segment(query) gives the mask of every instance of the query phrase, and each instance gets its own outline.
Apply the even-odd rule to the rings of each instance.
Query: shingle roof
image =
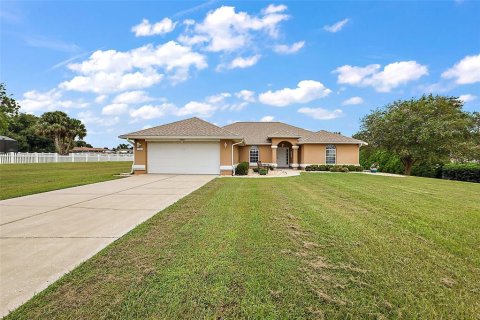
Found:
[[[268,137],[272,135],[277,135],[281,132],[288,132],[289,136],[296,135],[300,137],[308,135],[313,134],[313,132],[300,128],[293,126],[280,122],[236,122],[223,127],[223,128],[235,133],[244,137],[245,144],[250,145],[271,144]]]
[[[0,136],[0,140],[15,141],[17,141],[15,139],[5,136]]]
[[[330,132],[323,130],[319,131],[314,133],[308,136],[303,137],[299,139],[299,144],[318,143],[348,143],[363,144],[367,144],[360,140],[349,137],[344,136],[340,134]]]
[[[338,134],[322,130],[315,132],[300,128],[280,122],[236,122],[223,127],[224,128],[239,135],[244,137],[245,144],[252,145],[271,144],[270,138],[282,138],[299,137],[298,144],[331,143],[340,143],[366,144],[365,142]]]
[[[151,137],[155,138],[164,137],[166,138],[171,137],[199,137],[197,138],[207,137],[240,139],[242,137],[225,129],[208,122],[195,117],[178,121],[158,126],[118,136],[121,138],[128,138]]]

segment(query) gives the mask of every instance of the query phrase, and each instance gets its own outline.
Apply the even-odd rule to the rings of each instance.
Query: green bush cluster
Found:
[[[263,168],[262,168],[258,170],[259,174],[262,175],[267,175],[268,171],[267,169]]]
[[[305,171],[320,171],[341,172],[347,172],[354,171],[359,172],[363,171],[363,167],[362,166],[350,165],[312,165],[305,167]]]
[[[249,163],[247,162],[242,162],[237,165],[235,172],[236,175],[248,175],[249,165]]]
[[[372,164],[376,163],[378,171],[383,172],[397,174],[404,174],[404,166],[398,156],[387,151],[379,149],[375,150],[369,149],[367,146],[360,149],[360,164],[365,168],[370,168]],[[436,178],[441,178],[442,174],[442,161],[430,161],[428,162],[418,162],[413,166],[411,174],[417,176]]]
[[[442,167],[442,178],[444,179],[455,180],[480,183],[480,164],[474,163],[467,164],[448,164]]]

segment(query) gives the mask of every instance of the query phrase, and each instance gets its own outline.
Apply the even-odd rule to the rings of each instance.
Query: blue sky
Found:
[[[88,131],[87,141],[96,146],[112,147],[122,142],[117,135],[197,115],[220,126],[235,121],[282,121],[308,129],[338,131],[350,136],[358,130],[361,118],[371,110],[397,99],[416,97],[428,93],[462,96],[467,112],[480,109],[480,1],[336,2],[292,1],[269,2],[175,1],[123,2],[107,1],[1,2],[0,77],[25,111],[39,115],[50,110],[62,110],[86,123]]]

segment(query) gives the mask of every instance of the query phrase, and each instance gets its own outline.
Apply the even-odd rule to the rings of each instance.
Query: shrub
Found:
[[[269,170],[273,170],[276,168],[272,165],[269,165],[268,169],[269,167]]]
[[[345,167],[349,168],[348,169],[348,170],[353,172],[354,171],[359,172],[363,171],[363,167],[361,166],[353,165],[349,165]]]
[[[263,168],[259,170],[259,174],[262,175],[266,175],[268,172],[268,170]]]
[[[443,179],[455,180],[480,183],[480,164],[471,163],[469,164],[448,164],[444,166],[443,165],[442,174]]]
[[[332,166],[329,170],[331,172],[337,172],[338,168],[336,166]]]
[[[318,171],[328,171],[328,169],[327,165],[319,165],[318,167]]]
[[[348,167],[341,167],[338,169],[339,171],[340,172],[348,173],[350,170],[349,171]]]
[[[247,162],[242,162],[237,165],[235,172],[236,175],[248,175],[249,163]]]
[[[254,170],[252,171],[258,173],[259,172],[259,168],[257,167],[255,167],[251,170]]]

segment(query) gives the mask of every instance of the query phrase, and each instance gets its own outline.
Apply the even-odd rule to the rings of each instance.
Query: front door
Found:
[[[283,147],[278,147],[277,150],[277,166],[280,167],[284,167],[284,168],[289,166],[289,148]]]

